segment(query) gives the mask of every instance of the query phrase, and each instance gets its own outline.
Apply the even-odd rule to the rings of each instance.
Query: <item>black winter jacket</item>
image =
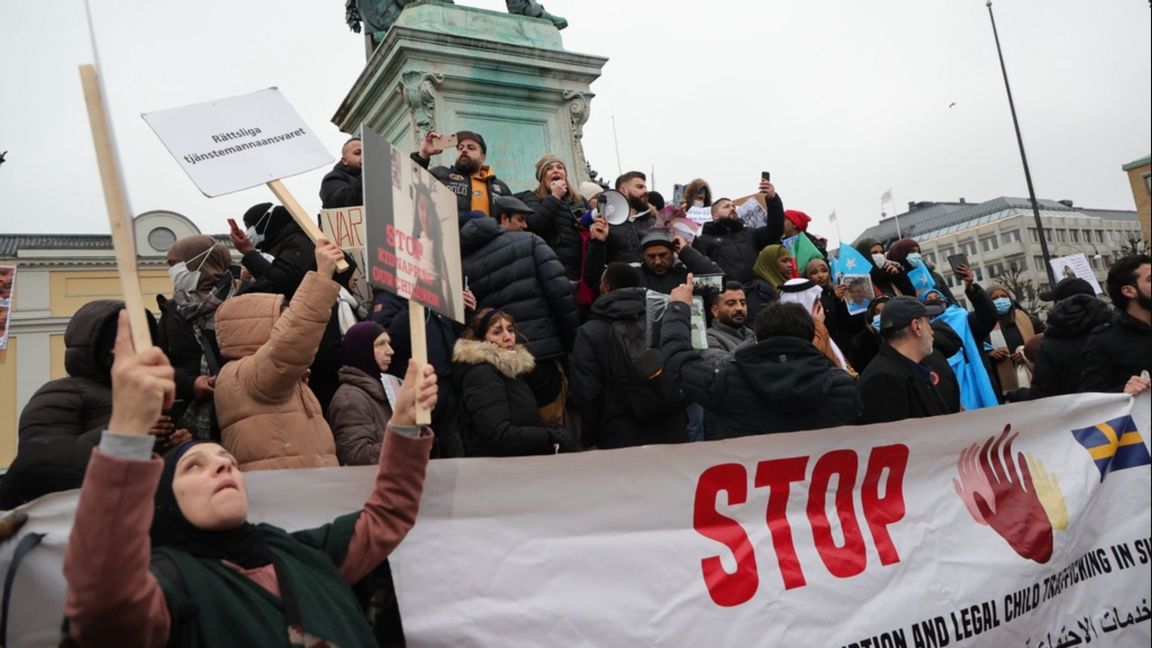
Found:
[[[807,340],[790,337],[774,337],[738,348],[730,361],[716,366],[702,359],[702,352],[692,348],[690,338],[690,311],[687,305],[677,302],[671,304],[663,319],[661,350],[666,359],[666,370],[678,379],[686,397],[702,405],[706,411],[705,438],[710,440],[769,433],[816,429],[853,424],[859,419],[863,408],[856,381]]]
[[[76,488],[81,485],[91,451],[96,446],[111,416],[112,401],[110,373],[118,314],[124,302],[100,299],[84,305],[72,316],[65,333],[65,366],[69,377],[50,381],[37,390],[22,411],[19,421],[17,456],[0,484],[0,509],[9,509],[48,493]]]
[[[781,202],[778,197],[767,201],[769,208],[768,225],[758,228],[747,228],[739,218],[728,218],[703,224],[701,233],[693,242],[693,247],[718,264],[728,279],[747,284],[755,277],[752,269],[759,253],[765,246],[779,242],[782,231],[783,210]],[[779,218],[772,217],[779,210]]]
[[[361,169],[354,169],[338,161],[331,171],[323,177],[319,193],[323,209],[358,206],[363,205],[363,193]]]
[[[562,428],[543,425],[535,397],[524,377],[535,366],[531,355],[522,345],[511,351],[505,351],[488,342],[460,339],[454,349],[456,389],[459,394],[459,428],[467,456],[514,456],[552,454],[554,442],[567,446],[570,442]]]
[[[591,238],[588,243],[589,253],[594,245],[606,245],[606,262],[640,263],[642,259],[640,243],[645,233],[655,225],[655,217],[652,209],[632,220],[610,227],[607,241],[603,243]],[[595,287],[599,285],[599,275],[595,281],[587,285]]]
[[[472,211],[472,189],[470,176],[462,173],[455,166],[449,167],[442,166],[430,167],[430,160],[422,159],[416,151],[409,156],[445,185],[456,195],[458,214],[462,214]],[[488,177],[486,182],[489,199],[499,196],[511,196],[512,193],[507,185],[493,175]],[[483,212],[492,215],[491,205]]]
[[[646,320],[645,288],[625,288],[612,291],[597,298],[590,311],[590,320],[581,327],[577,335],[571,363],[572,399],[579,411],[583,425],[582,440],[585,446],[597,446],[601,448],[613,448],[662,443],[679,443],[688,441],[685,409],[671,410],[666,418],[655,421],[638,421],[631,416],[624,400],[629,396],[614,387],[609,377],[611,321]]]
[[[502,309],[515,319],[518,331],[526,337],[529,350],[535,358],[551,358],[563,355],[570,351],[579,322],[570,282],[555,254],[540,237],[528,232],[505,232],[493,218],[474,218],[465,224],[460,233],[464,275],[468,277],[479,308],[490,307]]]
[[[679,250],[676,260],[664,275],[656,275],[642,261],[638,271],[641,286],[649,290],[666,294],[670,294],[672,290],[686,281],[688,273],[700,274],[719,274],[723,272],[719,266],[693,247],[689,246]],[[598,241],[590,240],[584,268],[584,282],[598,290],[601,276],[606,268],[606,246]]]
[[[745,285],[745,292],[747,304],[747,322],[754,324],[759,313],[766,305],[779,300],[779,293],[771,284],[764,280],[757,277]]]
[[[551,195],[542,198],[533,191],[526,191],[515,195],[528,206],[533,209],[533,214],[528,216],[528,231],[540,236],[553,250],[565,269],[567,277],[573,281],[580,280],[583,254],[583,243],[580,232],[579,218],[588,207],[582,199],[576,204],[570,204]]]
[[[1029,398],[1035,399],[1058,395],[1075,393],[1079,390],[1084,360],[1084,348],[1093,329],[1110,322],[1113,312],[1106,302],[1089,295],[1074,295],[1055,305],[1049,313],[1043,340],[1036,356],[1031,385],[1027,393]]]
[[[1125,312],[1117,312],[1111,322],[1098,327],[1091,333],[1084,347],[1083,366],[1079,388],[1083,392],[1121,392],[1129,379],[1146,370],[1152,372],[1152,328]]]
[[[463,330],[463,325],[453,321],[430,309],[425,309],[425,334],[427,361],[435,368],[438,382],[438,399],[431,416],[435,437],[432,458],[450,458],[463,456],[464,452],[456,425],[456,412],[457,395],[454,388],[452,351]],[[383,325],[388,332],[394,352],[388,372],[399,378],[404,378],[412,352],[411,333],[409,323],[409,301],[386,291],[378,291],[374,297],[374,307],[369,319]]]
[[[940,374],[952,373],[950,368],[914,363],[885,342],[859,378],[859,385],[864,407],[862,423],[872,423],[898,421],[910,418],[934,416],[953,413],[948,403],[960,401],[959,393],[948,395],[943,393],[941,386],[957,384],[954,375],[945,380]],[[934,380],[929,371],[936,371],[938,375]],[[934,386],[933,380],[939,381]]]

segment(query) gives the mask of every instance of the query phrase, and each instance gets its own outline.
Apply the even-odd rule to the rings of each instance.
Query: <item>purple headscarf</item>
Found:
[[[374,378],[380,378],[381,372],[375,358],[373,349],[375,341],[381,334],[386,332],[383,326],[375,322],[368,321],[357,323],[347,330],[341,344],[341,361],[343,365],[353,367]]]

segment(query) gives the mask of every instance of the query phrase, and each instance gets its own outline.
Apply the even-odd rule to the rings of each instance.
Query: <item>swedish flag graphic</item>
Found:
[[[1102,482],[1108,472],[1152,464],[1152,459],[1131,416],[1125,416],[1090,427],[1073,430],[1072,434],[1078,442],[1086,448],[1100,471]]]

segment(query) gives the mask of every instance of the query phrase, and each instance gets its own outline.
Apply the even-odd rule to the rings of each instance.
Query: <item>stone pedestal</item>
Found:
[[[607,58],[564,51],[559,32],[550,21],[467,7],[429,2],[408,6],[373,54],[332,120],[344,133],[356,134],[363,124],[402,150],[415,151],[425,131],[473,130],[486,138],[488,165],[515,191],[535,188],[534,163],[545,153],[555,154],[566,162],[573,184],[589,179],[581,142],[583,125],[589,120],[590,84],[598,77]],[[432,164],[451,165],[456,155],[445,151]]]

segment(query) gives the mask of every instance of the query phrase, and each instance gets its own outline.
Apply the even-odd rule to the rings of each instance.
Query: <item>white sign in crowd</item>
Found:
[[[416,527],[391,558],[407,639],[411,646],[823,646],[865,648],[892,646],[1019,646],[1053,648],[1081,645],[1147,646],[1152,638],[1152,485],[1148,450],[1150,399],[1087,393],[927,419],[674,446],[655,446],[544,457],[432,461]],[[56,645],[65,589],[60,569],[76,493],[49,495],[30,506],[28,531],[49,534],[16,575],[8,635],[15,645]],[[255,472],[248,475],[252,518],[292,529],[309,528],[355,508],[371,490],[375,467]],[[6,570],[12,542],[0,552],[0,570]]]

